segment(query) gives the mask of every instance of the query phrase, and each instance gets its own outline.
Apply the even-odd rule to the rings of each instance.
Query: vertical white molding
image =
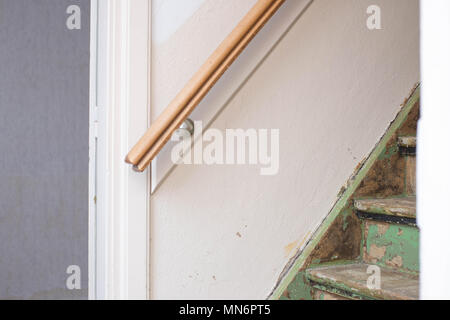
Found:
[[[96,209],[97,187],[96,171],[97,157],[96,153],[97,147],[98,125],[97,100],[97,50],[98,0],[91,0],[91,6],[90,29],[90,82],[89,113],[89,200],[89,237],[88,278],[88,295],[89,299],[95,299],[97,295],[96,290],[96,267],[97,263],[96,246]]]
[[[148,0],[147,21],[148,19],[147,34],[147,81],[148,81],[146,85],[147,89],[147,127],[150,128],[152,119],[151,115],[152,79],[152,50],[153,36],[152,27],[153,23],[152,16],[152,0]],[[146,188],[147,196],[147,224],[146,228],[147,232],[147,259],[146,263],[147,269],[147,280],[146,284],[147,288],[147,299],[151,299],[152,295],[151,286],[151,239],[150,235],[151,231],[151,206],[150,202],[152,185],[151,182],[151,168],[152,164],[150,164],[150,168],[147,172],[147,190]]]
[[[450,251],[447,247],[450,243],[450,208],[449,204],[450,192],[450,151],[448,147],[450,139],[450,97],[449,93],[450,83],[450,0],[421,0],[421,75],[422,79],[421,92],[421,115],[418,132],[417,173],[417,197],[418,223],[421,231],[420,250],[421,275],[420,292],[421,299],[450,299]]]
[[[150,37],[149,30],[150,21],[149,8],[152,3],[148,0],[128,0],[128,19],[129,23],[128,36],[129,41],[128,60],[128,81],[129,95],[127,99],[130,108],[128,123],[128,137],[121,156],[121,163],[125,166],[129,176],[128,188],[123,192],[128,192],[129,201],[127,210],[128,214],[128,246],[125,250],[128,254],[128,294],[127,298],[132,299],[148,298],[148,274],[149,266],[148,259],[150,244],[149,231],[149,206],[150,188],[149,169],[144,173],[137,173],[131,170],[130,166],[124,163],[125,155],[147,129],[148,127],[150,85],[149,80],[150,57],[149,46]]]
[[[150,21],[149,10],[150,0],[99,0],[98,14],[97,95],[99,120],[98,129],[97,164],[97,210],[95,234],[96,244],[95,299],[148,299],[148,259],[149,237],[148,233],[149,185],[148,173],[141,174],[133,171],[124,161],[126,153],[148,126],[149,69],[148,34]]]

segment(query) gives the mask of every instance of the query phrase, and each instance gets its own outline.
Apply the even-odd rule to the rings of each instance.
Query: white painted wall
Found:
[[[198,1],[184,1],[182,11],[193,13],[189,18],[185,18],[182,23],[178,19],[178,12],[181,8],[174,8],[178,0],[161,0],[152,3],[153,28],[152,71],[152,91],[158,93],[152,97],[152,119],[156,119],[157,115],[161,112],[203,63],[209,55],[227,35],[254,3],[257,0],[204,0],[203,5],[198,9]],[[298,0],[286,2],[247,47],[245,51],[230,67],[220,81],[220,86],[213,88],[208,95],[199,105],[192,114],[192,118],[201,119],[205,124],[209,124],[220,110],[228,103],[229,97],[235,93],[258,66],[280,38],[294,22],[311,0]],[[174,144],[169,142],[152,163],[152,193],[156,189],[173,167],[170,157],[170,151]],[[161,42],[162,37],[167,40]],[[169,15],[169,10],[174,13]],[[179,28],[174,31],[175,26]]]
[[[357,165],[372,149],[398,111],[402,102],[419,78],[419,46],[418,1],[408,0],[347,0],[337,1],[315,0],[271,53],[230,100],[212,124],[213,128],[280,128],[280,172],[274,176],[260,176],[257,166],[178,166],[151,196],[151,297],[156,299],[175,298],[209,298],[261,299],[267,297],[289,259],[300,249],[331,208],[341,187]],[[157,115],[216,45],[233,26],[252,4],[252,0],[220,0],[205,0],[193,16],[165,41],[160,44],[153,42],[152,87],[152,119]],[[370,31],[366,28],[366,9],[371,3],[381,6],[382,30]],[[183,46],[187,40],[179,36],[180,29],[190,33],[189,40],[196,41],[203,35],[206,44],[198,54],[196,46]],[[216,108],[214,99],[208,98],[209,107]],[[287,0],[287,6],[298,0]],[[215,90],[221,90],[222,81]],[[191,50],[196,52],[194,60]]]
[[[153,46],[163,44],[169,40],[171,36],[179,30],[183,25],[206,0],[191,0],[187,1],[173,0],[152,0],[152,16],[156,19],[152,22],[156,27],[152,35]]]

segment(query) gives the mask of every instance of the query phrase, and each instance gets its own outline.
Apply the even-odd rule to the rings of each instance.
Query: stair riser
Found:
[[[356,213],[357,217],[361,219],[362,220],[366,220],[392,224],[397,225],[397,224],[402,225],[408,225],[413,227],[417,227],[417,222],[415,218],[404,217],[392,215],[383,215],[370,213],[361,211],[357,211]]]
[[[365,262],[398,269],[415,273],[419,272],[419,230],[411,226],[366,220],[363,225],[364,238],[362,248],[362,257]]]
[[[399,146],[399,151],[401,155],[406,156],[415,156],[416,154],[416,147],[409,147]]]

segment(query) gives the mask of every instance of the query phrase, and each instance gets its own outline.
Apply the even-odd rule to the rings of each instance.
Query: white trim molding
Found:
[[[447,145],[450,140],[450,97],[448,93],[450,85],[450,0],[421,0],[421,9],[421,114],[418,127],[417,160],[417,216],[420,229],[420,295],[421,299],[450,299],[450,252],[447,247],[450,242],[450,207],[448,203],[450,192],[450,152]]]
[[[95,149],[95,157],[91,157],[91,177],[94,171],[95,179],[91,179],[91,195],[96,199],[95,206],[91,205],[90,222],[90,299],[146,299],[150,296],[148,292],[149,248],[149,173],[136,173],[124,161],[125,156],[131,146],[148,127],[149,119],[150,43],[150,0],[100,0],[92,2],[93,10],[92,19],[95,53],[95,63],[91,64],[92,73],[91,78],[91,151]]]

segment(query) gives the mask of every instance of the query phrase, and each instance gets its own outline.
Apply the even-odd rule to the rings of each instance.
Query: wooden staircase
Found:
[[[415,173],[416,131],[417,121],[419,117],[419,101],[416,101],[405,119],[392,136],[384,149],[348,201],[345,207],[315,247],[306,262],[280,298],[284,300],[312,299],[319,300],[368,299],[385,299],[414,300],[419,298],[419,230],[416,223]],[[374,277],[378,277],[378,281],[373,282]]]

